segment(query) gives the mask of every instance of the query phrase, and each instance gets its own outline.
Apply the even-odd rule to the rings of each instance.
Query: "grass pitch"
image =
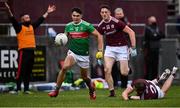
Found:
[[[172,86],[168,92],[164,99],[140,101],[137,100],[123,101],[120,95],[122,91],[123,90],[119,88],[115,90],[117,95],[116,97],[107,97],[109,93],[108,90],[96,90],[97,98],[96,100],[90,100],[89,98],[88,91],[87,89],[83,89],[76,91],[66,91],[60,92],[59,96],[55,98],[49,98],[46,92],[33,92],[35,93],[31,95],[23,94],[14,95],[6,93],[0,93],[0,107],[180,107],[180,86]]]

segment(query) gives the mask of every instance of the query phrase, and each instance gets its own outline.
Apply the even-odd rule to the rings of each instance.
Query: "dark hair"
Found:
[[[104,4],[100,6],[100,9],[105,8],[109,10],[110,12],[111,10],[111,9],[108,5]]]
[[[136,90],[139,91],[144,91],[146,87],[145,83],[143,79],[139,79],[135,81],[134,84]]]
[[[74,12],[78,12],[76,13],[82,14],[82,12],[80,8],[76,7],[75,7],[73,8],[72,8],[71,12],[73,13]]]
[[[20,16],[20,18],[24,16],[25,15],[30,15],[27,13],[21,13]]]

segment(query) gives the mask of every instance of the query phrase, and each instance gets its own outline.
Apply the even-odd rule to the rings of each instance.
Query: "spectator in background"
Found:
[[[144,36],[145,38],[143,44],[144,42],[144,47],[145,63],[145,77],[146,79],[151,80],[157,77],[158,73],[158,66],[159,56],[160,40],[165,37],[164,36],[160,30],[157,24],[157,21],[155,16],[150,16],[148,19],[148,23],[145,28]]]
[[[31,93],[29,90],[30,75],[31,75],[33,67],[34,61],[34,50],[36,47],[34,30],[43,22],[48,15],[49,14],[55,11],[56,7],[53,5],[51,6],[50,4],[47,10],[36,22],[32,23],[30,17],[28,13],[25,13],[20,16],[21,17],[21,21],[19,24],[15,18],[8,4],[5,1],[5,6],[6,6],[10,15],[10,20],[15,30],[17,35],[18,47],[19,58],[18,63],[18,70],[16,74],[16,78],[17,88],[16,92],[17,94],[20,90],[21,92],[21,84],[23,80],[24,86],[24,93],[28,94],[32,94]]]
[[[119,61],[120,63],[120,71],[122,75],[127,76],[129,72],[129,67],[128,63],[129,57],[128,43],[126,37],[124,36],[124,32],[128,33],[129,38],[130,36],[131,44],[131,53],[132,55],[136,55],[136,43],[135,32],[130,28],[123,22],[121,20],[117,20],[117,19],[111,16],[110,7],[106,5],[102,5],[100,9],[100,14],[102,18],[102,20],[99,24],[98,27],[98,31],[104,36],[105,36],[106,41],[106,45],[104,57],[105,74],[105,78],[108,84],[109,89],[110,93],[109,97],[113,97],[115,96],[115,92],[113,83],[112,74],[112,67],[115,61]]]
[[[127,24],[127,26],[131,27],[131,23],[129,22],[127,17],[126,17],[122,8],[116,8],[114,11],[114,15],[116,19],[117,17],[117,19],[122,21]]]
[[[116,19],[123,21],[127,26],[131,27],[130,23],[124,13],[123,9],[121,8],[116,8],[114,11],[114,15]],[[128,80],[128,76],[125,76],[120,73],[121,86],[122,88],[126,88],[127,86]],[[127,38],[128,42],[128,46],[130,47],[130,40],[128,34],[124,32],[124,34]],[[113,65],[113,69],[111,70],[115,70],[116,72],[116,69],[114,69],[115,68],[118,66],[114,66]],[[117,79],[117,75],[112,75],[116,77],[114,78]],[[116,65],[117,65],[117,63],[113,64]],[[114,82],[116,85],[115,79]],[[118,71],[119,71],[118,69],[117,72]],[[131,69],[130,70],[131,72]]]

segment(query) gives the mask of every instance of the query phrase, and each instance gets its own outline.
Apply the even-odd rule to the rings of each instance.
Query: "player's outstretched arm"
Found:
[[[5,5],[8,10],[9,13],[12,18],[13,16],[12,12],[10,8],[10,7],[6,1],[5,4]]]
[[[129,96],[129,99],[132,100],[140,100],[140,96]]]
[[[17,34],[18,33],[21,31],[21,26],[15,18],[12,12],[10,7],[6,1],[5,4],[5,5],[9,13],[10,18],[9,18]]]
[[[47,10],[44,14],[43,16],[45,19],[48,15],[50,13],[54,12],[56,10],[56,6],[54,5],[49,5]]]
[[[122,96],[123,100],[129,100],[130,96],[129,95],[133,92],[133,88],[128,86],[122,93]]]
[[[33,23],[32,24],[34,29],[37,29],[35,28],[39,27],[40,23],[41,25],[45,19],[46,17],[47,19],[48,14],[54,12],[56,9],[55,5],[49,5],[48,9],[47,10],[43,15],[43,16],[38,19],[38,20]]]

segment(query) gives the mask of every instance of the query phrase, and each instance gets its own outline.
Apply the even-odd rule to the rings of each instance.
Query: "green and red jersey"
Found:
[[[89,34],[93,32],[95,29],[92,24],[89,23],[85,21],[81,20],[82,21],[78,24],[74,24],[73,22],[68,23],[65,28],[65,33],[67,33],[69,38],[68,47],[71,51],[78,55],[85,55],[83,56],[89,55]]]

